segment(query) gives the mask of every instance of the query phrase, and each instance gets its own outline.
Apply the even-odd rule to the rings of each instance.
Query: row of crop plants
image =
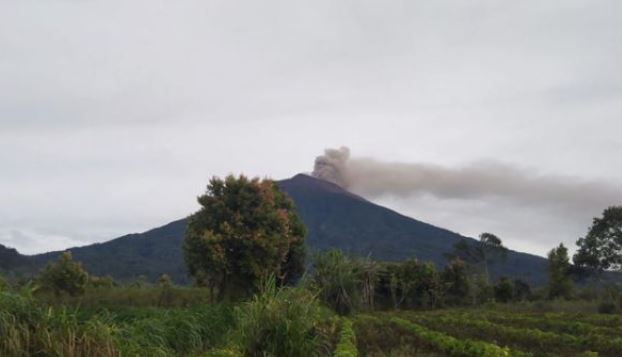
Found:
[[[411,355],[435,353],[442,356],[459,357],[524,357],[531,356],[531,354],[500,346],[494,343],[471,339],[457,338],[445,333],[405,319],[387,314],[378,315],[363,315],[356,318],[355,328],[358,332],[359,342],[359,350],[366,352],[380,352],[384,354],[390,354],[399,347],[409,346]]]
[[[593,350],[603,356],[622,356],[622,338],[608,335],[602,335],[595,332],[578,335],[560,332],[545,331],[539,328],[528,328],[519,324],[514,325],[509,321],[502,323],[498,323],[487,320],[484,316],[477,316],[473,314],[461,314],[455,310],[443,313],[426,314],[412,313],[407,314],[409,320],[447,333],[460,338],[473,338],[491,341],[532,352],[536,355],[557,355],[568,356],[582,354],[594,355]]]
[[[622,335],[622,326],[613,327],[609,326],[600,326],[566,317],[562,318],[549,318],[542,316],[527,315],[520,313],[500,313],[496,311],[486,311],[476,310],[478,311],[463,312],[467,317],[474,318],[485,319],[492,322],[524,328],[535,328],[543,330],[580,336],[597,335],[608,336],[612,338],[617,338]]]

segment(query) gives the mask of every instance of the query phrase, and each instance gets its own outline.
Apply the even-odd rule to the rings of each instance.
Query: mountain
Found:
[[[444,254],[451,251],[453,244],[464,237],[458,234],[402,215],[394,211],[368,201],[343,189],[336,185],[307,175],[300,174],[291,178],[277,182],[281,189],[288,193],[295,203],[301,217],[308,229],[307,244],[310,251],[336,248],[354,254],[368,256],[377,260],[398,261],[413,257],[423,261],[431,261],[441,267],[446,261]],[[110,241],[71,249],[74,259],[81,261],[88,271],[96,275],[110,275],[120,280],[130,280],[142,275],[152,281],[164,273],[169,274],[176,283],[188,283],[181,248],[185,227],[185,218],[143,233],[127,235]],[[492,278],[504,275],[524,279],[534,285],[543,285],[546,280],[546,260],[538,256],[511,251],[505,262],[494,264],[490,267]],[[13,260],[0,268],[17,273],[31,274],[40,269],[49,261],[57,258],[61,252],[53,252],[31,256],[22,256],[13,251],[6,254]],[[0,249],[0,259],[5,250]]]

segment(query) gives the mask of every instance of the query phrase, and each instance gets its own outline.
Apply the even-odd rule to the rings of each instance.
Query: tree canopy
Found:
[[[622,270],[622,206],[613,206],[604,210],[602,218],[594,218],[592,226],[590,227],[587,235],[577,241],[578,250],[573,258],[574,263],[579,267],[594,271],[600,272],[606,270]]]
[[[569,274],[571,265],[570,267],[568,252],[567,248],[562,243],[557,247],[552,249],[548,254],[548,270],[549,274],[548,293],[548,297],[551,299],[562,297],[567,299],[571,297],[573,290],[573,284]]]
[[[480,234],[479,239],[476,243],[471,243],[466,240],[468,239],[462,239],[455,244],[453,252],[447,257],[451,259],[459,258],[466,263],[476,266],[481,266],[486,280],[489,280],[489,263],[492,263],[496,259],[505,259],[507,255],[508,250],[503,244],[500,238],[493,234],[487,232]]]
[[[76,262],[72,260],[71,252],[67,251],[62,254],[56,262],[49,263],[41,273],[39,277],[39,281],[43,288],[51,290],[57,295],[64,293],[74,296],[83,294],[89,281],[89,275],[82,267],[80,262]]]
[[[297,279],[304,271],[304,238],[306,231],[294,208],[292,201],[270,180],[249,179],[242,175],[237,178],[231,175],[222,180],[216,177],[211,179],[205,194],[197,198],[201,206],[200,210],[189,217],[183,249],[189,273],[201,285],[209,287],[213,293],[217,292],[219,298],[245,296],[255,291],[258,283],[261,279],[271,275],[275,276],[279,284],[286,284]]]

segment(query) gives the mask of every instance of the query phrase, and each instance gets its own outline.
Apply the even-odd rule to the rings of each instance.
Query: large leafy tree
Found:
[[[304,247],[305,229],[295,210],[293,203],[271,180],[248,179],[244,176],[235,177],[231,175],[223,180],[215,177],[210,180],[206,193],[198,198],[201,209],[189,217],[183,249],[189,273],[195,278],[198,284],[209,287],[214,298],[217,294],[218,299],[243,297],[255,291],[260,280],[271,275],[275,276],[279,284],[286,284],[298,278],[303,273],[305,252]]]
[[[391,263],[386,265],[387,274],[389,275],[389,288],[394,308],[398,309],[402,307],[414,307],[429,306],[437,302],[437,293],[440,288],[440,284],[437,271],[432,263],[422,263],[413,258],[399,263]]]
[[[82,268],[81,263],[73,261],[71,252],[67,251],[62,254],[57,261],[48,264],[41,273],[38,279],[43,288],[53,291],[57,295],[64,293],[74,296],[83,294],[89,281],[88,273]]]
[[[571,297],[573,292],[573,283],[570,277],[570,270],[571,266],[569,262],[568,250],[562,243],[559,246],[551,250],[548,254],[548,272],[549,276],[548,289],[548,298],[553,299],[562,297],[567,299]]]
[[[573,258],[574,263],[579,267],[598,272],[606,270],[622,270],[622,206],[613,206],[604,210],[602,218],[594,218],[593,223],[587,234],[584,238],[580,238],[577,242],[578,249]]]

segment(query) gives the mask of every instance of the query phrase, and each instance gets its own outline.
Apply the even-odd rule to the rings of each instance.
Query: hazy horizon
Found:
[[[4,2],[0,25],[0,243],[29,254],[105,241],[128,233],[144,231],[183,217],[197,209],[196,199],[212,175],[240,174],[281,179],[314,169],[314,160],[328,148],[350,147],[354,192],[406,215],[471,237],[485,231],[497,233],[511,249],[543,255],[562,241],[569,249],[607,205],[622,204],[622,139],[622,24],[619,20],[622,4],[614,0],[501,3],[489,0],[432,2],[404,1],[227,2],[190,0],[175,2],[96,0],[79,2],[62,0],[41,1]]]

